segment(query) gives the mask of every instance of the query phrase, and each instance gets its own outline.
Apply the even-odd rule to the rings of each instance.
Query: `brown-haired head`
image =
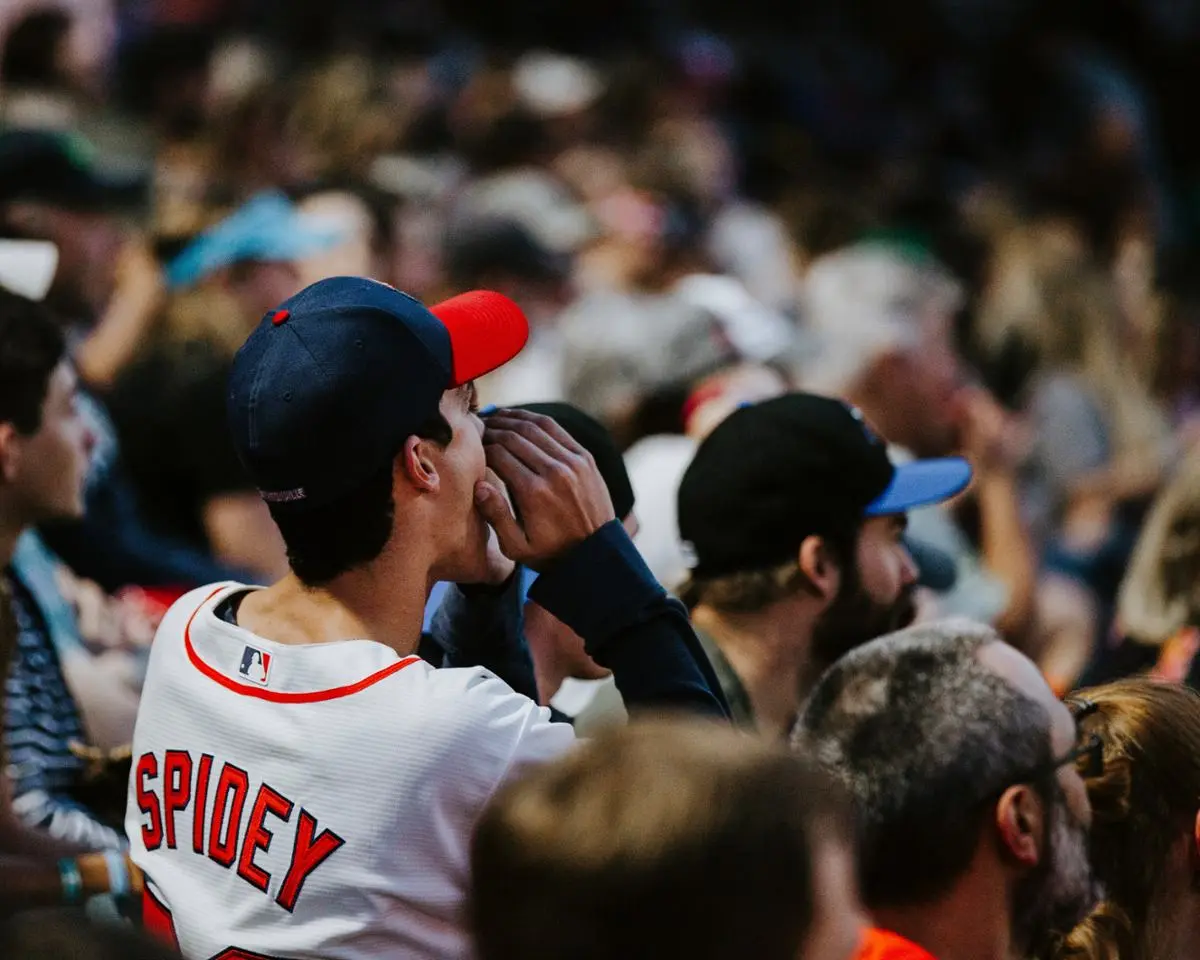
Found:
[[[1104,745],[1104,773],[1086,780],[1093,813],[1090,848],[1093,870],[1106,891],[1106,898],[1066,939],[1059,953],[1060,960],[1141,960],[1175,955],[1171,947],[1179,934],[1176,926],[1195,910],[1181,911],[1179,897],[1193,892],[1197,863],[1197,812],[1200,807],[1200,694],[1186,687],[1145,679],[1130,679],[1079,692],[1067,701],[1079,707],[1094,705],[1094,712],[1082,721],[1084,731],[1100,735]]]
[[[561,760],[533,770],[498,794],[479,822],[472,845],[470,919],[479,955],[486,960],[512,960],[523,957],[611,960],[677,956],[697,959],[752,955],[760,960],[845,960],[856,950],[861,923],[854,886],[849,826],[838,788],[802,757],[778,745],[713,724],[659,720],[606,731]]]

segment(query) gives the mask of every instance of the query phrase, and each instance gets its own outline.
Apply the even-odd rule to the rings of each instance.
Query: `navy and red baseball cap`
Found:
[[[708,578],[769,569],[795,557],[804,538],[814,535],[833,535],[855,529],[868,517],[897,514],[952,498],[967,487],[973,474],[968,462],[958,457],[923,460],[897,465],[890,459],[886,443],[871,430],[858,410],[840,400],[804,393],[794,393],[740,408],[723,421],[700,445],[681,482],[678,497],[678,527],[691,556],[693,577]]]
[[[491,291],[471,291],[431,307],[383,283],[364,278],[335,276],[312,284],[266,315],[236,355],[230,375],[227,413],[236,450],[265,501],[297,508],[322,506],[346,494],[398,453],[405,440],[428,424],[438,412],[443,393],[496,369],[519,353],[528,338],[528,323],[521,309],[509,298]]]

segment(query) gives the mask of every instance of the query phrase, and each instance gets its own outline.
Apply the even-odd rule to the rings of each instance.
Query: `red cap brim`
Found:
[[[508,297],[493,291],[478,290],[464,293],[431,307],[431,311],[445,326],[450,336],[453,366],[451,386],[460,386],[496,369],[516,356],[525,346],[529,334],[528,321],[520,307]]]

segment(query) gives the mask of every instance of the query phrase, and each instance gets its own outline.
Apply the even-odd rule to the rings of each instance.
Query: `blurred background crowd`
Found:
[[[797,388],[852,400],[900,458],[965,454],[977,473],[972,491],[949,506],[914,511],[906,536],[926,571],[922,616],[964,615],[989,623],[1037,662],[1057,693],[1136,672],[1200,684],[1200,160],[1191,97],[1200,84],[1200,3],[1153,0],[846,0],[785,5],[678,0],[472,3],[444,0],[0,0],[0,286],[47,303],[63,321],[89,435],[85,512],[62,508],[50,464],[28,511],[38,529],[3,542],[15,608],[42,616],[93,745],[106,750],[129,742],[146,648],[166,604],[191,586],[232,576],[264,582],[286,569],[282,542],[232,450],[225,426],[225,378],[233,353],[265,312],[312,280],[335,274],[371,275],[429,302],[481,286],[507,293],[526,310],[534,330],[525,353],[477,386],[485,405],[565,400],[596,416],[617,438],[634,486],[639,548],[668,589],[688,573],[674,513],[677,484],[699,441],[737,407]],[[22,741],[9,734],[10,764],[20,787]]]

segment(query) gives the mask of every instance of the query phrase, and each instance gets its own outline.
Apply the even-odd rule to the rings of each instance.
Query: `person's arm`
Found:
[[[965,451],[975,471],[976,481],[974,491],[979,511],[981,557],[985,568],[1007,588],[1008,603],[993,624],[1007,639],[1019,646],[1028,638],[1034,619],[1036,579],[1036,553],[1021,513],[1015,461],[1006,438],[1008,418],[998,403],[983,391],[977,391],[965,404],[964,441]]]
[[[80,850],[121,850],[126,845],[123,834],[103,823],[81,804],[60,790],[52,780],[67,764],[78,764],[63,736],[40,725],[37,719],[49,709],[61,717],[68,708],[65,704],[45,705],[45,693],[36,689],[36,682],[28,679],[25,671],[10,669],[5,705],[5,751],[11,786],[11,800],[4,803],[2,813],[10,814],[31,831],[40,831],[69,848]],[[42,704],[35,713],[33,706],[35,702]]]
[[[92,851],[121,850],[127,845],[121,833],[94,818],[91,813],[73,800],[42,789],[22,790],[19,782],[13,802],[13,812],[23,824],[30,828],[43,831],[50,837],[70,848]]]
[[[990,472],[984,470],[977,475],[976,497],[980,520],[981,555],[986,568],[1008,588],[1008,603],[993,625],[997,630],[1012,642],[1019,646],[1028,635],[1033,622],[1036,579],[1036,564],[1035,553],[1021,514],[1015,476],[1006,471]]]
[[[67,857],[87,852],[88,848],[82,844],[68,842],[51,836],[45,832],[27,826],[16,817],[12,808],[12,788],[10,779],[5,777],[0,785],[0,851],[2,855],[23,858]]]
[[[102,390],[110,387],[143,345],[157,319],[165,292],[161,267],[144,241],[134,239],[128,242],[120,254],[116,265],[117,285],[107,307],[97,323],[75,352],[74,361],[83,380],[91,386]]]
[[[704,715],[729,718],[729,712],[710,664],[695,635],[682,604],[668,596],[647,567],[620,522],[612,520],[547,566],[530,591],[530,597],[582,637],[589,656],[610,670],[629,712],[650,708],[678,708]]]
[[[592,457],[553,419],[526,411],[503,410],[486,418],[485,449],[494,476],[476,487],[476,505],[495,531],[503,554],[541,573],[529,596],[581,636],[594,660],[614,671],[618,688],[633,706],[678,706],[721,717],[729,713],[685,614],[656,581],[615,516],[608,491]],[[501,488],[502,481],[512,498],[511,508]]]

